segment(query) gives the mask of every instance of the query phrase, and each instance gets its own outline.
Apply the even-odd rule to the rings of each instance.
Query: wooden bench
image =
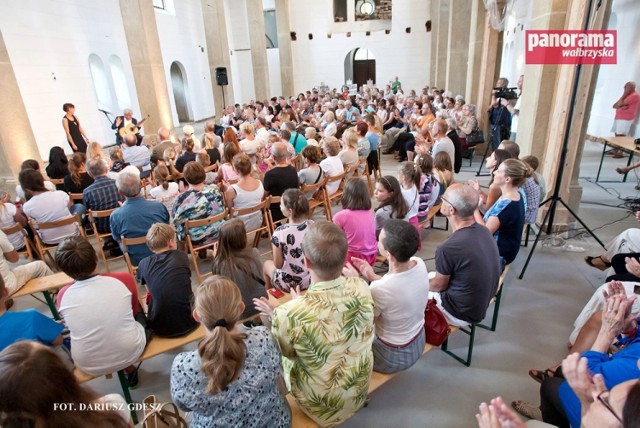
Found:
[[[205,331],[201,325],[188,335],[177,338],[171,338],[153,337],[143,352],[138,359],[137,363],[180,348],[186,345],[199,340],[205,336]],[[129,404],[133,403],[129,388],[128,381],[124,369],[117,372],[119,380],[123,393],[125,399]],[[103,375],[94,375],[86,373],[76,367],[74,370],[74,375],[80,384],[94,379]],[[136,412],[132,408],[131,413],[134,424],[138,423]],[[111,378],[113,374],[106,374],[105,377]]]
[[[503,287],[504,282],[510,268],[510,265],[506,265],[502,274],[500,277],[498,287],[496,294],[490,301],[489,305],[494,304],[491,326],[480,323],[473,323],[468,327],[462,327],[450,326],[451,330],[450,336],[454,331],[459,330],[463,332],[469,336],[469,341],[466,360],[460,357],[448,349],[448,339],[443,343],[441,349],[446,353],[461,363],[468,367],[471,365],[476,327],[483,328],[492,331],[496,330]]]
[[[139,363],[143,361],[165,353],[171,352],[191,343],[201,340],[205,335],[205,328],[201,325],[188,335],[176,338],[166,338],[155,336],[151,339],[145,349],[135,363]],[[124,369],[117,372],[117,373],[124,397],[128,404],[133,403]],[[76,367],[73,374],[80,384],[102,376],[89,374]],[[290,295],[286,294],[280,299],[275,299],[270,293],[268,298],[272,301],[276,301],[283,303],[290,300]],[[131,410],[132,420],[137,424],[137,416],[134,410]],[[103,375],[108,379],[112,378],[112,373]],[[240,320],[241,323],[246,320]]]
[[[75,281],[63,272],[55,273],[55,274],[29,280],[24,286],[19,289],[9,297],[14,298],[26,295],[32,295],[38,293],[42,293],[55,320],[61,320],[50,291],[56,291]]]
[[[303,412],[298,406],[294,398],[288,393],[287,398],[291,409],[292,417],[292,428],[317,428],[319,425]],[[397,375],[405,371],[394,372],[396,373],[385,374],[374,371],[373,370],[368,389],[368,394],[370,394],[392,379]],[[435,347],[426,343],[422,356]]]

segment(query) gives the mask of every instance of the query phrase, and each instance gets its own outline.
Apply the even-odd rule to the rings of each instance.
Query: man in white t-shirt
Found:
[[[9,296],[17,291],[31,279],[54,274],[43,261],[36,261],[11,268],[7,262],[15,263],[19,261],[19,255],[15,250],[13,246],[8,239],[4,232],[0,231],[0,273],[7,289]]]
[[[267,127],[267,122],[265,118],[261,116],[258,116],[254,124],[256,132],[255,140],[259,143],[261,148],[265,148],[268,142],[270,134]]]
[[[416,229],[408,222],[397,219],[390,219],[385,224],[379,236],[378,246],[381,255],[386,256],[389,263],[389,272],[382,277],[376,274],[370,264],[361,259],[351,258],[353,265],[348,264],[343,271],[344,276],[358,276],[358,271],[366,280],[371,281],[370,287],[374,303],[374,320],[376,337],[373,342],[374,370],[383,373],[392,373],[409,368],[419,359],[423,352],[425,344],[424,314],[428,299],[429,289],[428,272],[422,259],[413,256],[417,251],[420,239]]]
[[[109,374],[124,369],[131,387],[137,385],[137,368],[133,365],[145,349],[147,338],[145,328],[134,317],[132,307],[132,294],[124,283],[115,278],[100,275],[97,271],[97,255],[91,244],[82,237],[72,237],[66,239],[58,245],[55,256],[56,262],[61,270],[77,281],[69,287],[61,290],[57,299],[60,313],[70,331],[72,357],[77,367],[90,374],[97,375]]]
[[[455,155],[455,147],[451,139],[446,136],[448,126],[445,120],[440,119],[436,119],[429,125],[431,134],[434,140],[434,144],[432,148],[432,155],[435,159],[436,154],[441,151],[446,152],[450,156],[451,164],[454,165]]]

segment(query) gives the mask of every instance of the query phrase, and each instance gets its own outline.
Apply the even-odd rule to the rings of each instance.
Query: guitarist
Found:
[[[113,124],[112,125],[112,129],[116,130],[115,137],[116,135],[116,145],[121,146],[123,142],[123,135],[121,135],[121,130],[126,127],[130,127],[132,124],[134,127],[141,128],[143,125],[144,120],[140,122],[138,127],[138,121],[133,117],[133,113],[131,109],[125,109],[122,116],[117,116]],[[143,137],[140,135],[139,130],[136,133],[137,143],[138,147],[141,144]]]

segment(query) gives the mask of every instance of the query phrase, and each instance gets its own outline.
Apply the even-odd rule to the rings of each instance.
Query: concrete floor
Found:
[[[468,369],[437,349],[423,356],[412,368],[398,375],[371,395],[370,404],[345,423],[344,427],[476,427],[475,414],[480,403],[501,394],[507,402],[518,399],[538,402],[538,386],[526,373],[531,368],[543,368],[560,361],[564,356],[573,321],[594,290],[604,281],[605,273],[589,267],[583,261],[584,256],[600,254],[600,248],[594,238],[578,236],[568,243],[586,250],[582,253],[570,252],[558,247],[539,244],[523,280],[517,279],[531,247],[522,248],[506,279],[497,332],[477,329],[472,366]],[[594,183],[602,147],[599,143],[586,142],[582,164],[580,183],[584,189],[579,215],[604,243],[620,232],[638,224],[631,212],[617,207],[621,202],[617,195],[638,197],[635,175],[631,174],[628,183],[606,183],[606,189]],[[169,371],[175,352],[144,361],[140,369],[140,385],[132,392],[133,400],[140,402],[148,395],[155,394],[161,402],[169,399]],[[451,233],[438,230],[424,232],[423,247],[419,255],[427,260],[428,269],[433,270],[435,247]],[[101,394],[121,392],[117,379],[99,378],[87,384]],[[626,160],[616,160],[606,157],[602,179],[619,179],[613,168],[626,164]],[[27,296],[16,299],[16,309],[35,307],[48,314],[47,307]],[[465,165],[457,177],[458,181],[474,178],[481,158],[481,153],[471,168]],[[458,332],[450,339],[451,349],[465,353],[466,336]],[[383,158],[383,173],[396,174],[397,163],[389,156]],[[111,270],[125,270],[122,262],[115,262]],[[480,177],[480,182],[486,184],[489,177]],[[437,218],[437,225],[443,224],[443,218]],[[269,251],[264,241],[262,252]],[[182,350],[195,349],[194,344]]]

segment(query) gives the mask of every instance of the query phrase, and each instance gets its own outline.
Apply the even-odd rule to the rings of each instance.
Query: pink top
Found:
[[[377,254],[376,227],[374,213],[370,210],[355,210],[343,209],[333,216],[333,222],[339,226],[345,233],[348,241],[348,251],[351,253],[358,253],[364,255],[373,255]]]
[[[223,179],[228,182],[228,181],[233,180],[238,180],[238,175],[232,165],[228,163],[225,163],[220,166],[220,169],[222,172]]]
[[[620,120],[633,121],[637,115],[638,107],[640,99],[638,92],[633,92],[624,99],[624,104],[628,107],[624,109],[620,108],[616,109],[615,119]]]

